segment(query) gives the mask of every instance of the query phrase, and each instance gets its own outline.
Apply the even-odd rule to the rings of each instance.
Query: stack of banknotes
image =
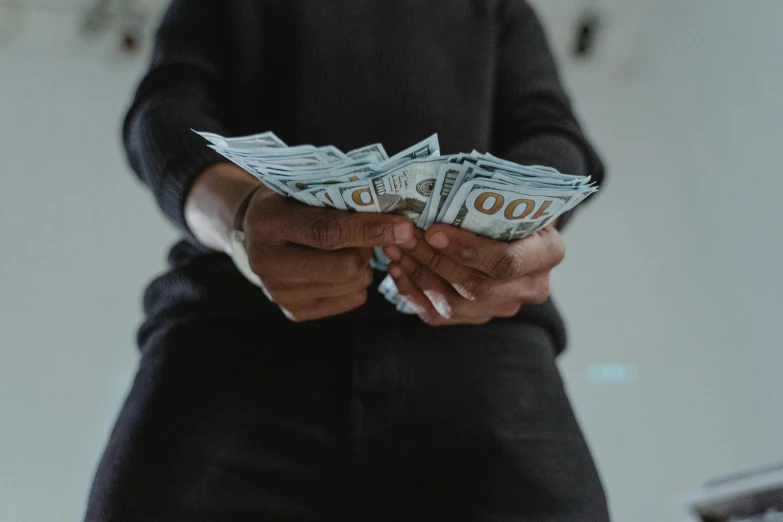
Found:
[[[289,147],[272,132],[243,137],[229,138],[206,132],[196,132],[210,142],[209,147],[255,176],[270,189],[308,205],[333,208],[353,212],[379,212],[403,214],[424,230],[436,223],[446,223],[493,239],[507,242],[523,238],[546,226],[560,215],[576,206],[597,189],[587,176],[563,174],[549,167],[525,166],[477,151],[441,156],[437,134],[389,158],[382,144],[372,144],[346,153],[333,146],[298,145]],[[403,313],[415,313],[400,295],[392,279],[387,276],[378,290]],[[378,247],[372,265],[384,271],[389,261]]]

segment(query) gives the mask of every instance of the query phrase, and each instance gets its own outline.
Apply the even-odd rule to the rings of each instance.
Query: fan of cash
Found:
[[[440,155],[437,133],[390,158],[381,144],[373,144],[345,153],[333,146],[300,145],[289,147],[272,132],[242,137],[229,138],[206,132],[196,132],[210,143],[209,147],[255,176],[270,189],[308,205],[333,208],[353,212],[402,213],[424,230],[436,223],[446,223],[493,239],[507,242],[523,238],[546,226],[560,215],[576,206],[597,189],[589,177],[563,174],[552,168],[540,166],[525,166],[476,151],[451,155]],[[414,309],[401,297],[392,279],[387,276],[378,289],[402,313],[415,313]],[[390,260],[376,247],[373,268],[385,270]]]

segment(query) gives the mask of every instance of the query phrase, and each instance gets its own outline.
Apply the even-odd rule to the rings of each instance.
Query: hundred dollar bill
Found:
[[[349,158],[341,151],[335,147],[331,146],[328,147],[322,147],[317,150],[317,154],[321,157],[325,159],[327,163],[340,162]]]
[[[437,135],[433,135],[389,158],[381,144],[373,144],[344,153],[333,146],[319,147],[304,145],[289,147],[271,132],[246,137],[226,138],[210,133],[200,133],[214,149],[252,174],[273,190],[309,205],[358,212],[388,212],[406,215],[420,228],[426,229],[435,223],[447,223],[496,240],[511,241],[525,237],[546,226],[561,214],[577,205],[597,189],[587,177],[563,174],[550,167],[526,166],[476,151],[441,157]],[[400,294],[391,278],[385,278],[378,290],[403,313],[417,312]],[[372,262],[374,268],[385,270],[389,261],[378,247]]]
[[[551,167],[537,165],[529,166],[524,166],[508,160],[497,157],[489,153],[481,153],[474,151],[474,156],[480,160],[487,161],[500,167],[504,167],[511,170],[527,171],[554,178],[573,178],[578,177],[567,174],[560,173],[558,170]]]
[[[312,156],[318,159],[318,163],[332,164],[349,160],[345,154],[337,148],[333,146],[315,147],[310,145],[285,148],[267,148],[255,150],[247,150],[239,151],[228,149],[223,149],[213,145],[208,146],[219,152],[224,151],[241,157],[255,160],[262,164],[265,163],[283,168],[292,166],[288,159],[303,157]],[[308,166],[310,165],[292,164],[297,167]]]
[[[287,146],[284,142],[271,131],[249,136],[232,138],[228,138],[209,132],[200,132],[194,130],[194,132],[216,146],[228,149],[239,150],[244,150],[262,148],[286,148]]]
[[[377,201],[373,195],[370,185],[370,181],[366,179],[358,181],[333,185],[328,186],[321,197],[327,197],[332,203],[335,208],[360,212],[373,212],[377,213],[381,212]]]
[[[447,197],[452,196],[448,204],[444,203],[442,215],[436,221],[468,230],[482,236],[501,241],[508,242],[526,237],[549,224],[555,218],[576,205],[590,193],[576,190],[545,190],[519,186],[515,184],[479,178],[464,183],[456,190],[446,192]],[[380,283],[379,292],[402,313],[413,314],[419,312],[400,295],[393,280],[388,276]],[[455,182],[461,174],[463,178],[473,174],[474,167],[468,165],[464,174],[456,171],[451,173]],[[446,164],[443,168],[446,172],[451,165]],[[424,228],[428,228],[431,224],[428,219]],[[434,197],[438,197],[437,187]],[[445,181],[445,176],[438,179]]]
[[[255,176],[260,178],[264,176],[267,168],[270,164],[299,167],[303,166],[318,165],[324,163],[323,158],[311,152],[294,155],[278,156],[273,158],[257,156],[246,155],[210,146],[214,150],[226,158],[240,166]]]
[[[300,145],[292,147],[277,148],[271,147],[264,147],[251,149],[247,148],[238,150],[233,148],[226,148],[210,144],[209,147],[215,150],[224,151],[244,157],[260,158],[265,157],[269,158],[298,155],[315,152],[317,148],[312,145]]]
[[[425,213],[426,217],[420,227],[426,229],[436,222],[437,217],[448,208],[448,204],[464,181],[467,176],[472,172],[472,166],[468,164],[447,163],[440,168],[434,188],[432,197]]]
[[[345,155],[352,160],[369,160],[375,163],[380,163],[389,159],[389,158],[382,144],[378,143],[350,151]]]
[[[287,188],[288,192],[293,193],[307,190],[311,188],[320,187],[328,188],[327,185],[331,185],[359,181],[377,173],[368,166],[365,166],[353,169],[325,171],[317,176],[290,176],[268,175],[264,178]]]
[[[395,213],[405,215],[417,224],[429,200],[435,185],[437,173],[441,165],[446,162],[448,158],[436,157],[410,160],[388,171],[371,178],[347,184],[334,185],[327,190],[333,199],[342,200],[349,209],[361,212],[374,212]]]
[[[573,206],[581,192],[575,191],[554,195],[540,189],[534,189],[483,179],[477,179],[465,183],[459,190],[444,216],[442,222],[464,229],[485,237],[507,242],[523,238],[542,228],[558,216]]]
[[[347,206],[342,199],[338,198],[333,198],[330,194],[328,190],[329,187],[319,187],[311,193],[325,206],[338,209],[339,210],[349,210]]]
[[[488,162],[484,161],[479,161],[476,165],[477,169],[476,173],[476,177],[491,177],[494,179],[507,179],[514,184],[533,185],[541,186],[545,188],[552,187],[559,187],[574,188],[590,185],[590,178],[585,176],[580,176],[562,175],[554,177],[548,172],[540,172],[529,168],[511,169]]]
[[[380,172],[386,171],[410,160],[420,159],[439,155],[440,147],[437,133],[426,139],[402,151],[376,166],[376,169]]]

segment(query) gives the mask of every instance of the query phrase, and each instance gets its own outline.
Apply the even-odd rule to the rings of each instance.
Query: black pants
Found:
[[[566,396],[555,362],[551,340],[542,328],[516,322],[494,322],[482,327],[427,327],[414,318],[358,318],[348,315],[319,322],[295,325],[281,320],[234,317],[164,324],[145,340],[139,370],[100,464],[89,500],[87,521],[231,521],[604,521],[608,519],[603,491],[593,463]]]

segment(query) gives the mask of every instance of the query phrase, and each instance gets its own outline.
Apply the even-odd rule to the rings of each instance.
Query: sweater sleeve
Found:
[[[142,181],[150,188],[163,212],[186,235],[190,236],[184,217],[184,203],[190,188],[198,175],[211,165],[225,160],[218,154],[207,147],[205,141],[193,133],[191,129],[225,134],[225,111],[223,105],[225,89],[222,70],[224,54],[222,40],[225,33],[225,13],[218,0],[173,0],[158,30],[150,68],[140,84],[123,126],[123,139],[130,165]]]
[[[604,178],[603,164],[581,130],[560,80],[554,60],[543,29],[533,9],[523,0],[507,0],[503,14],[493,139],[493,147],[498,155],[523,164],[536,164],[550,166],[564,173],[589,175],[600,184]],[[557,227],[562,229],[571,217],[572,211],[561,216]]]

